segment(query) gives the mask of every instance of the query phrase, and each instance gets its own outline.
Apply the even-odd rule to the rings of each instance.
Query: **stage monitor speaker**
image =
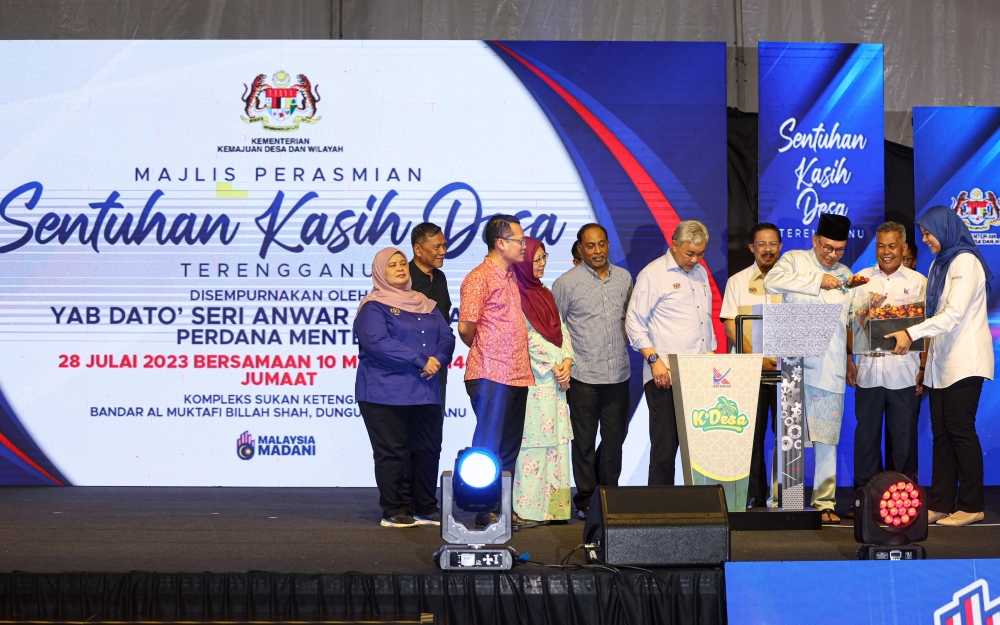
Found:
[[[650,566],[718,566],[730,559],[730,543],[728,513],[722,485],[698,486],[599,487],[591,502],[584,531],[584,543],[596,545],[594,550],[587,550],[588,560],[615,565]]]

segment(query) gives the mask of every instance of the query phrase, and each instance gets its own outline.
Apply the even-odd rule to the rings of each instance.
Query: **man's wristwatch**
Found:
[[[646,359],[647,363],[651,365],[652,364],[658,361],[659,357],[656,353],[651,353]]]

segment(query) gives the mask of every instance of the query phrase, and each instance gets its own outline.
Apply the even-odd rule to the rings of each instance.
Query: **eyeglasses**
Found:
[[[549,256],[549,254],[545,253],[542,256],[534,260],[533,263],[537,265],[546,263]]]
[[[781,246],[781,242],[762,242],[760,243],[753,243],[754,247],[758,249],[776,249]]]
[[[917,259],[914,257],[912,257],[904,255],[902,257],[902,261],[907,262],[915,261]]]
[[[499,237],[502,239],[509,242],[519,244],[522,248],[526,246],[526,240],[524,239],[516,239],[505,237]]]
[[[846,250],[846,246],[842,248],[835,248],[831,246],[824,244],[820,244],[820,248],[824,254],[831,255],[842,256]]]

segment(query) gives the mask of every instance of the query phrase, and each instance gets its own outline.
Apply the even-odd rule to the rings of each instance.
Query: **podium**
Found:
[[[780,415],[775,445],[777,454],[776,463],[780,478],[777,485],[782,509],[788,511],[804,511],[804,460],[805,434],[803,357],[824,357],[840,321],[843,308],[842,304],[763,304],[752,307],[754,314],[762,316],[761,331],[753,333],[753,350],[780,359],[781,380],[779,388]]]
[[[684,485],[723,485],[729,512],[745,511],[762,363],[762,354],[708,354],[686,355],[668,355],[684,480]]]
[[[824,357],[840,320],[843,307],[839,304],[762,304],[753,307],[753,315],[737,316],[737,341],[742,346],[743,320],[752,320],[752,354],[668,355],[684,481],[685,485],[722,484],[730,514],[730,528],[742,530],[820,529],[820,514],[804,506],[804,462],[805,434],[803,357]],[[781,509],[746,509],[747,489],[760,384],[762,360],[765,356],[778,357],[780,362],[779,404],[780,410],[775,447],[777,456],[774,464],[780,477],[776,486],[775,501],[781,500]]]

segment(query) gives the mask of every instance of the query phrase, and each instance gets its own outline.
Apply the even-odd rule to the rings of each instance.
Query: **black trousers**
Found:
[[[375,464],[375,476],[380,495],[380,506],[387,517],[403,513],[430,514],[437,512],[436,485],[442,440],[443,416],[440,404],[397,406],[364,402],[358,402],[370,438]]]
[[[472,443],[476,447],[484,447],[496,453],[501,462],[502,471],[507,471],[514,475],[516,462],[521,447],[528,392],[528,387],[511,386],[486,379],[465,380],[466,387],[477,421]]]
[[[859,488],[865,485],[879,472],[882,465],[882,448],[883,414],[885,418],[885,427],[892,440],[892,465],[895,470],[917,482],[917,428],[919,413],[920,399],[913,386],[902,389],[870,388],[857,387],[855,391],[857,424],[854,439],[854,487]]]
[[[679,444],[672,387],[664,388],[657,387],[654,381],[650,380],[644,386],[645,395],[649,412],[649,423],[651,447],[648,485],[673,485],[675,480],[675,463]]]
[[[777,384],[760,384],[756,419],[747,494],[747,498],[767,498],[769,491],[769,481],[767,471],[765,452],[765,441],[769,410],[771,417],[770,421],[772,433],[776,433],[776,423],[779,416],[777,405]]]
[[[572,378],[567,396],[574,436],[572,443],[572,467],[577,490],[574,501],[578,510],[586,512],[598,485],[617,487],[622,468],[622,449],[628,430],[630,399],[629,381],[612,384],[588,384]],[[602,441],[599,455],[594,449],[599,429]]]
[[[929,397],[931,426],[933,437],[933,465],[929,509],[938,512],[949,513],[957,511],[977,513],[985,510],[983,490],[984,470],[982,449],[975,425],[976,416],[984,378],[976,376],[962,379],[948,387],[931,389]]]

